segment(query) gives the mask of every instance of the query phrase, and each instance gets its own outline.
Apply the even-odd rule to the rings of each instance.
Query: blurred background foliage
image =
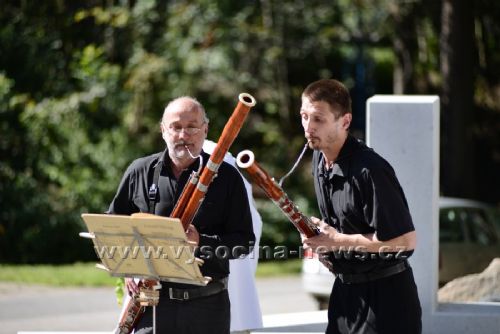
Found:
[[[346,83],[352,93],[354,114],[353,133],[360,138],[364,137],[366,99],[374,94],[440,94],[442,105],[441,191],[444,195],[468,197],[499,204],[500,137],[499,76],[500,4],[494,1],[426,0],[338,0],[334,1],[220,0],[74,0],[14,1],[4,0],[0,13],[0,263],[63,263],[96,259],[90,243],[77,237],[83,227],[79,215],[84,212],[103,212],[111,200],[124,170],[134,158],[161,150],[163,146],[158,123],[168,100],[181,95],[194,95],[204,104],[211,119],[209,138],[216,140],[237,102],[237,94],[246,91],[255,96],[258,101],[231,150],[235,154],[244,149],[253,149],[258,161],[276,178],[286,173],[305,143],[299,121],[300,93],[307,84],[320,78],[336,78]],[[262,245],[299,245],[298,235],[277,209],[255,188],[259,209],[264,219]],[[286,191],[308,215],[318,215],[310,175],[310,164],[306,158],[296,173],[284,183]]]

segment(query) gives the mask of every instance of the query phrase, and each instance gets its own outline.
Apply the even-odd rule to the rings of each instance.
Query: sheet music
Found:
[[[139,213],[131,216],[99,214],[81,214],[94,244],[94,249],[104,265],[113,277],[137,277],[201,285],[206,285],[211,279],[203,276],[199,268],[203,261],[194,257],[194,247],[188,241],[179,219],[158,216],[150,214]]]

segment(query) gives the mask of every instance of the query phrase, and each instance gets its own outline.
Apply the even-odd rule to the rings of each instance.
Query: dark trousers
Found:
[[[421,308],[414,279],[412,270],[409,268],[403,272],[384,278],[360,284],[343,284],[340,279],[336,279],[331,293],[328,314],[328,325],[326,334],[337,334],[341,333],[358,334],[373,334],[377,333],[390,334],[398,334],[402,333],[409,334],[420,334],[422,330],[421,317]]]
[[[228,334],[230,331],[230,303],[227,289],[217,294],[211,296],[185,301],[170,300],[161,294],[158,306],[156,308],[156,334]],[[152,307],[147,307],[146,311],[143,315],[135,329],[135,334],[146,334],[153,333],[152,328]]]

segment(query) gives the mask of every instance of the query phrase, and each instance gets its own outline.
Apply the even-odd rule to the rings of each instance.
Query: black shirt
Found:
[[[348,136],[332,168],[326,169],[323,154],[319,151],[315,151],[313,155],[313,171],[315,190],[322,219],[341,233],[348,234],[368,234],[375,233],[379,240],[384,241],[397,237],[414,230],[414,228],[405,196],[393,169],[388,162],[366,145],[352,136]],[[336,273],[356,273],[372,271],[401,261],[412,254],[412,251],[387,253],[368,253],[356,248],[352,249],[335,250],[329,255]]]
[[[224,162],[219,167],[217,175],[209,186],[203,202],[193,220],[193,224],[197,229],[200,235],[199,249],[196,254],[205,261],[201,268],[202,274],[217,279],[229,276],[229,259],[248,253],[255,240],[247,195],[242,178],[238,171],[231,165]],[[132,162],[127,169],[122,179],[115,196],[107,212],[113,214],[129,215],[139,212],[149,213],[148,190],[153,181],[155,167],[159,162],[163,164],[158,182],[159,193],[156,200],[155,214],[168,217],[171,213],[192,171],[197,170],[199,165],[198,159],[176,179],[170,167],[171,163],[167,150],[150,156],[140,158]],[[204,166],[209,158],[208,153],[202,152]],[[216,253],[218,246],[220,251]]]

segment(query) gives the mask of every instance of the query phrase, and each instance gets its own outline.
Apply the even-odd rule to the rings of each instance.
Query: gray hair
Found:
[[[170,106],[175,103],[179,101],[184,99],[189,101],[193,104],[193,108],[197,108],[202,114],[204,123],[209,123],[209,119],[203,106],[196,98],[189,96],[182,96],[174,99],[169,102],[165,108],[164,111],[161,122],[165,119],[166,113]]]

